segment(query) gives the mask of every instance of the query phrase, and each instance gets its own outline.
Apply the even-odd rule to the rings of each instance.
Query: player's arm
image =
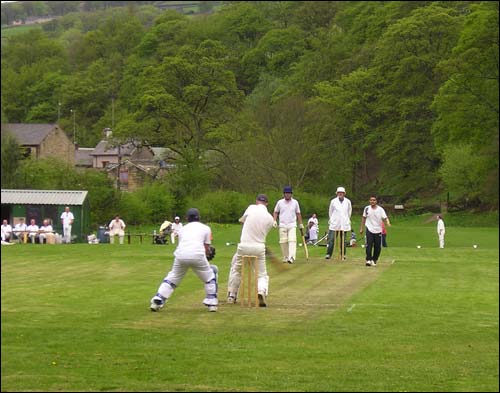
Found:
[[[362,216],[361,224],[359,233],[362,234],[364,230],[366,219],[366,217]]]

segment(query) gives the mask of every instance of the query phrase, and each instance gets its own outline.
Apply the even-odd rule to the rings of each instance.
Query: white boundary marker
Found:
[[[353,304],[348,308],[347,312],[351,312],[352,310],[356,305],[357,304]]]

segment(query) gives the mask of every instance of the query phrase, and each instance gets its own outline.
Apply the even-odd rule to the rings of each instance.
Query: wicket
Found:
[[[241,279],[238,298],[242,307],[259,307],[258,294],[258,272],[259,274],[258,260],[257,256],[242,255],[241,275]]]
[[[345,232],[343,231],[336,230],[334,236],[335,234],[334,251],[334,255],[336,255],[336,259],[344,260],[345,256]]]

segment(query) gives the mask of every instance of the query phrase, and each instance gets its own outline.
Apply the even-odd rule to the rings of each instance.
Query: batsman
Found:
[[[279,241],[283,256],[283,262],[286,263],[293,264],[296,258],[296,249],[297,245],[296,234],[297,222],[298,220],[300,230],[303,231],[304,227],[299,204],[297,200],[292,197],[292,186],[285,186],[283,190],[284,198],[279,200],[276,204],[273,215],[274,221],[273,227],[278,227],[278,219],[279,221]]]
[[[241,282],[242,255],[247,255],[256,256],[258,259],[258,299],[260,307],[267,307],[266,298],[268,293],[269,279],[266,266],[266,248],[265,244],[267,235],[272,228],[273,224],[273,218],[267,209],[268,201],[267,195],[259,194],[256,199],[255,204],[248,206],[242,217],[239,220],[243,225],[241,233],[240,242],[237,247],[237,252],[233,258],[228,283],[228,303],[235,303]]]

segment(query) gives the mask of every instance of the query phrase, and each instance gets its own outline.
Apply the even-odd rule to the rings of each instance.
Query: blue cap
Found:
[[[283,190],[283,193],[292,193],[292,187],[290,186],[285,186]]]
[[[186,214],[188,222],[199,221],[200,219],[200,215],[198,209],[194,208],[190,208],[187,212],[187,214]]]

